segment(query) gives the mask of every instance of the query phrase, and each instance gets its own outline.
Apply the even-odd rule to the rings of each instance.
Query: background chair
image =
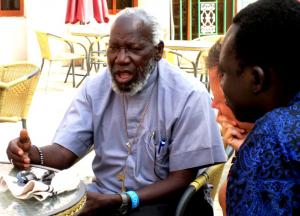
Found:
[[[226,163],[224,163],[220,164],[214,165],[205,169],[187,188],[181,197],[181,198],[177,206],[175,216],[184,216],[188,208],[192,206],[191,203],[193,202],[193,198],[196,197],[197,192],[198,193],[203,191],[199,190],[204,187],[208,184],[213,186],[212,190],[210,191],[212,200],[214,200],[223,171],[225,164]],[[231,146],[227,146],[226,149],[227,156],[229,162],[229,160],[233,154],[234,150]],[[193,213],[196,210],[192,210]]]
[[[194,51],[186,50],[171,50],[167,48],[165,48],[164,53],[164,58],[165,58],[171,63],[176,65],[185,71],[189,73],[193,73],[195,77],[199,77],[200,81],[201,82],[205,85],[209,92],[209,83],[207,71],[205,67],[205,59],[207,55],[209,49],[193,50]],[[218,40],[224,36],[222,35],[209,35],[207,36],[202,36],[193,40],[194,41],[199,41],[208,42],[211,44],[213,44]]]
[[[208,50],[207,50],[199,55],[198,55],[196,59],[196,63],[198,71],[200,81],[205,84],[208,90],[210,90],[209,87],[209,81],[207,69],[205,67],[205,58],[206,58],[208,54]],[[220,39],[224,37],[224,35],[205,35],[194,39],[194,40],[199,41],[207,41],[215,43],[216,42]],[[201,67],[198,67],[199,66]]]
[[[166,48],[164,48],[164,53],[163,57],[166,59],[171,63],[176,65],[183,70],[188,73],[192,73],[196,78],[200,76],[200,80],[206,87],[209,91],[208,76],[205,76],[206,72],[202,58],[206,51],[202,50],[196,51],[198,52],[192,51],[173,50]]]
[[[207,73],[204,64],[203,56],[205,55],[206,51],[199,51],[199,52],[195,58],[197,60],[191,60],[191,55],[188,55],[192,52],[190,51],[177,51],[171,50],[167,48],[164,48],[164,53],[163,57],[168,61],[173,64],[176,65],[183,70],[188,73],[193,73],[194,77],[200,77],[200,80],[206,87],[209,91],[209,83]]]
[[[163,58],[164,58],[170,63],[176,65],[188,73],[193,73],[194,76],[197,77],[197,71],[195,62],[191,60],[182,53],[177,51],[166,48],[164,48]]]
[[[87,73],[84,76],[78,84],[79,85],[81,84],[86,77],[90,75],[90,73],[94,66],[95,73],[96,72],[98,72],[100,68],[101,64],[104,67],[108,66],[107,65],[107,47],[108,43],[109,35],[98,36],[94,41],[89,40],[90,43],[88,52],[87,57],[87,62],[89,65]]]
[[[26,121],[31,103],[32,99],[34,93],[39,79],[40,73],[40,69],[35,65],[27,63],[16,63],[14,64],[4,65],[0,65],[0,122],[15,122],[22,121],[22,127],[26,129]]]
[[[109,36],[110,35],[105,35],[100,37],[99,37],[94,41],[91,44],[89,48],[88,57],[89,57],[90,69],[94,66],[95,71],[98,72],[100,68],[101,65],[106,66],[107,64],[107,57],[106,53],[107,51],[107,47]]]
[[[66,77],[64,82],[66,83],[69,75],[72,75],[73,81],[73,87],[78,87],[80,85],[79,84],[76,86],[75,81],[75,75],[81,76],[85,76],[85,74],[76,74],[75,71],[75,61],[80,59],[83,63],[85,59],[86,60],[87,70],[89,73],[89,63],[87,58],[87,50],[84,45],[77,41],[67,38],[52,34],[46,32],[36,31],[36,34],[39,45],[42,58],[41,70],[42,72],[45,60],[45,59],[49,61],[49,67],[48,74],[50,73],[51,63],[54,61],[70,61],[70,63]],[[54,51],[54,47],[52,46],[51,42],[55,42],[54,41],[62,43],[69,46],[69,51],[57,52]],[[76,44],[83,48],[84,52],[84,54],[80,53],[75,53],[74,45],[76,45]]]

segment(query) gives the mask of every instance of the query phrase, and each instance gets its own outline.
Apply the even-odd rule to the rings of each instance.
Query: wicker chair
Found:
[[[193,198],[199,190],[199,189],[203,187],[207,184],[209,184],[213,186],[213,188],[210,193],[211,193],[211,197],[213,201],[214,200],[223,171],[225,164],[223,163],[221,164],[214,165],[205,169],[187,188],[181,197],[181,198],[177,206],[175,216],[184,216],[187,209]],[[229,159],[233,155],[234,151],[232,147],[228,146],[226,147],[226,151],[228,158]]]
[[[183,53],[181,53],[177,51],[166,48],[164,48],[163,58],[164,58],[170,63],[176,65],[180,68],[184,70],[185,72],[194,74],[194,77],[197,77],[197,71],[195,62],[184,56]],[[186,67],[189,66],[191,67]]]
[[[35,65],[27,63],[17,63],[13,64],[5,65],[0,65],[0,122],[15,122],[22,121],[22,127],[26,129],[26,121],[32,99],[34,93],[39,79],[40,73],[40,69]]]
[[[98,72],[101,64],[104,66],[108,65],[107,64],[107,56],[106,58],[107,47],[109,36],[108,34],[97,38],[96,40],[92,42],[89,48],[89,52],[88,57],[89,57],[90,67],[94,66],[95,67],[95,71]]]
[[[206,68],[204,67],[205,63],[205,59],[208,53],[208,50],[207,50],[202,53],[202,54],[197,56],[196,63],[197,61],[197,66],[202,65],[202,67],[198,68],[198,72],[199,76],[201,82],[205,84],[208,90],[210,90],[209,86],[209,82],[208,75]],[[193,40],[199,41],[203,40],[204,41],[209,41],[214,43],[218,41],[220,39],[224,37],[224,35],[205,35],[194,39]]]
[[[69,61],[71,62],[64,82],[66,83],[69,75],[72,75],[73,81],[73,87],[77,87],[80,86],[75,84],[75,76],[86,76],[86,74],[79,74],[75,73],[75,60],[80,60],[82,61],[87,60],[86,65],[87,63],[87,74],[89,71],[89,63],[87,58],[87,50],[84,45],[77,41],[70,39],[72,38],[67,38],[52,34],[46,32],[36,31],[36,34],[39,45],[42,58],[41,70],[42,72],[45,60],[48,60],[50,64],[49,67],[48,73],[50,73],[51,63],[54,61]],[[50,43],[54,41],[59,42],[70,47],[68,52],[63,52],[55,53],[53,50],[54,46]],[[83,50],[85,54],[75,52],[74,47],[75,44],[79,45]]]

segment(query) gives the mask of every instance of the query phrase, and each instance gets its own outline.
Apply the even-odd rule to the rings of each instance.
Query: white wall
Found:
[[[28,48],[28,60],[39,64],[41,61],[40,53],[37,41],[36,39],[35,30],[39,30],[46,31],[51,33],[60,35],[67,34],[73,29],[78,28],[95,28],[100,31],[107,24],[99,24],[92,20],[90,24],[83,26],[78,25],[80,24],[65,24],[65,19],[68,0],[26,0],[27,10],[27,25],[28,39],[27,44]]]
[[[21,17],[0,17],[0,27],[1,31],[0,36],[0,64],[6,64],[11,63],[16,60],[20,60],[20,61],[28,59],[27,58],[27,54],[26,43],[27,39],[26,28],[26,22],[25,18]]]
[[[247,6],[247,5],[256,1],[258,0],[238,0],[237,3],[237,11],[239,11],[243,8]]]
[[[139,0],[139,7],[149,10],[153,15],[157,17],[162,27],[162,28],[164,35],[164,39],[169,39],[170,31],[170,20],[169,16],[170,12],[170,6],[169,8],[170,2],[172,0]]]
[[[21,60],[27,60],[39,65],[41,61],[40,53],[34,30],[38,29],[58,34],[69,32],[71,28],[82,27],[78,25],[65,24],[65,17],[68,0],[25,0],[24,3],[25,4],[24,17],[0,17],[0,27],[1,31],[0,38],[0,64],[9,63]],[[157,17],[163,27],[165,38],[169,37],[169,0],[139,0],[139,7],[147,9],[154,15]],[[99,24],[92,22],[88,27],[99,29],[99,31],[109,31],[109,24]]]
[[[1,31],[0,38],[0,64],[13,63],[11,62],[17,61],[28,60],[34,63],[40,63],[40,55],[39,50],[33,30],[36,29],[40,29],[47,30],[55,32],[60,31],[64,29],[64,22],[67,0],[25,0],[24,3],[25,4],[24,17],[0,17],[0,27]]]
[[[28,38],[27,40],[28,60],[37,64],[40,64],[41,60],[39,48],[34,30],[38,30],[50,32],[56,34],[62,34],[65,30],[65,17],[67,4],[67,0],[26,0],[25,5],[27,24],[26,29],[27,27],[27,32]]]

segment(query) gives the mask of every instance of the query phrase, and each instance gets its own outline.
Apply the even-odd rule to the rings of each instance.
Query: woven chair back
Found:
[[[42,58],[49,60],[51,60],[52,59],[50,47],[48,34],[44,32],[36,31],[36,34],[39,45]]]
[[[5,87],[0,87],[0,122],[14,122],[22,120],[27,118],[33,95],[37,85],[39,79],[40,71],[38,67],[32,64],[24,63],[13,64],[0,66],[0,82],[8,85]]]

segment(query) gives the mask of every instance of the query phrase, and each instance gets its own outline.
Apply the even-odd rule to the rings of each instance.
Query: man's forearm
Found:
[[[155,203],[157,202],[166,200],[170,198],[174,198],[172,197],[177,194],[183,190],[189,185],[189,183],[195,179],[197,173],[197,169],[188,169],[186,170],[177,171],[170,173],[170,174],[166,179],[155,183],[145,187],[137,191],[140,201],[141,204]]]
[[[35,145],[30,149],[29,156],[30,159],[32,164],[41,164],[41,154],[43,155],[43,163],[42,165],[58,169],[64,169],[68,168],[75,162],[78,157],[73,153],[67,149],[57,144],[54,144],[50,145],[44,146],[40,148],[41,153],[40,153],[38,149]]]

